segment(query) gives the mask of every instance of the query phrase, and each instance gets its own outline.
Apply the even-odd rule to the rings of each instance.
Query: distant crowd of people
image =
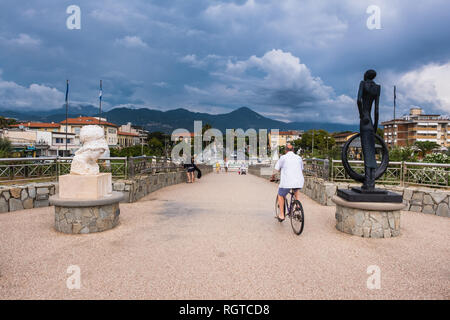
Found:
[[[184,163],[183,166],[186,171],[187,179],[186,183],[194,183],[196,179],[200,179],[202,174],[201,170],[199,169],[195,163],[194,158],[191,158],[191,160]],[[215,167],[215,171],[218,175],[221,171],[223,171],[227,174],[230,168],[230,164],[229,161],[225,160],[222,167],[221,162],[217,161],[214,166]],[[246,175],[247,173],[247,167],[246,165],[243,161],[238,167],[237,171],[239,175]]]
[[[229,162],[226,160],[224,161],[223,170],[220,170],[223,168],[218,160],[215,165],[215,170],[218,175],[221,171],[225,171],[225,173],[228,173],[229,169]],[[247,170],[247,167],[243,161],[238,168],[238,173],[239,175],[244,174],[246,174]]]

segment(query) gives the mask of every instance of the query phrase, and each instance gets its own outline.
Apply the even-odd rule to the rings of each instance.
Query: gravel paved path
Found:
[[[293,235],[288,219],[281,225],[273,217],[273,205],[276,185],[255,176],[239,176],[235,173],[223,174],[209,174],[194,184],[183,184],[167,187],[149,195],[138,203],[121,205],[121,224],[115,229],[102,233],[86,235],[64,235],[53,230],[53,208],[44,208],[0,214],[0,299],[85,299],[142,299],[312,299],[407,299],[450,299],[450,293],[450,219],[405,211],[402,216],[402,236],[390,239],[365,239],[341,233],[335,229],[334,208],[321,206],[303,195],[302,199],[306,214],[306,227],[301,237]],[[367,290],[367,268],[372,264],[381,268],[381,290]],[[66,286],[67,269],[72,264],[81,268],[81,289],[68,290]]]

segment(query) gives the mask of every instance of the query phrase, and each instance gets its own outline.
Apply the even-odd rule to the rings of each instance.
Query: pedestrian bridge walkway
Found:
[[[321,206],[304,195],[302,200],[306,217],[305,228],[301,236],[293,235],[288,219],[280,225],[272,216],[277,185],[251,175],[240,176],[235,172],[207,175],[193,184],[178,184],[157,191],[135,203],[121,204],[120,226],[102,233],[83,235],[67,235],[56,232],[53,228],[54,213],[51,207],[0,214],[0,299],[117,299],[304,299],[317,298],[382,299],[424,299],[429,298],[450,299],[449,242],[450,219],[405,211],[402,217],[402,236],[389,239],[367,239],[343,234],[335,229],[334,208]],[[367,289],[367,267],[377,265],[381,272],[381,289]],[[70,265],[79,266],[81,273],[81,288],[69,290],[66,285]]]

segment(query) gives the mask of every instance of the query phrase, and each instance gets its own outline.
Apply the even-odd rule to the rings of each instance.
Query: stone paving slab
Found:
[[[303,195],[306,218],[305,229],[300,237],[294,235],[287,220],[280,225],[272,216],[277,185],[252,175],[240,176],[234,172],[226,174],[209,174],[194,184],[178,184],[156,191],[136,203],[121,204],[120,226],[106,232],[84,235],[65,235],[53,230],[54,215],[51,207],[0,214],[0,299],[264,299],[450,299],[449,242],[450,219],[442,217],[402,211],[402,232],[399,237],[387,239],[367,239],[342,233],[335,228],[335,208],[322,206]],[[81,268],[81,289],[68,290],[66,286],[67,268],[75,264]],[[367,268],[372,265],[380,266],[381,273],[381,290],[367,290]]]

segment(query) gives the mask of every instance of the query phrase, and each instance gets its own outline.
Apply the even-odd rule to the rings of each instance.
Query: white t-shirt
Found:
[[[278,161],[275,166],[275,170],[281,170],[280,177],[280,181],[279,188],[303,188],[304,183],[303,170],[303,162],[301,157],[297,155],[291,151],[286,154],[280,157]]]

